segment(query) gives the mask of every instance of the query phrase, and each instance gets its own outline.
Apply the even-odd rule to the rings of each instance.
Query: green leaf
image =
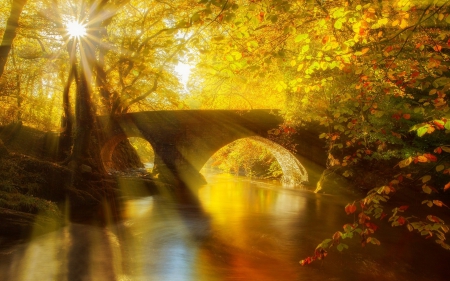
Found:
[[[240,60],[242,58],[242,54],[239,52],[235,51],[231,53],[234,57],[236,60]]]
[[[333,12],[332,17],[335,18],[340,18],[344,16],[345,15],[344,8],[340,7],[342,8],[339,8]]]
[[[333,240],[331,239],[326,239],[324,240],[318,245],[316,249],[321,247],[322,248],[328,248],[328,244]]]
[[[310,46],[308,45],[304,45],[302,48],[302,53],[306,53],[310,48]]]
[[[296,36],[295,41],[297,43],[302,41],[308,38],[310,36],[307,34],[300,34]]]
[[[446,130],[450,130],[450,120],[447,120],[444,126],[444,127]]]
[[[335,22],[334,27],[335,28],[339,30],[342,29],[343,24],[345,21],[346,20],[341,18],[339,19]]]
[[[427,133],[428,129],[428,124],[427,126],[419,127],[421,128],[417,129],[417,134],[420,138],[421,137]]]
[[[450,16],[447,16],[446,19],[445,19],[448,24],[450,24]]]
[[[348,245],[343,243],[341,243],[337,245],[337,249],[340,251],[343,251],[344,249],[348,249]]]
[[[435,86],[437,88],[441,86],[444,86],[450,83],[450,78],[445,77],[441,77],[437,79],[433,82],[433,86]]]

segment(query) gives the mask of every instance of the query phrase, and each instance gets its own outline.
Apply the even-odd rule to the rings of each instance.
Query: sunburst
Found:
[[[72,37],[80,38],[86,36],[86,34],[87,34],[85,25],[82,24],[76,21],[72,21],[68,23],[67,22],[66,28],[69,36]]]

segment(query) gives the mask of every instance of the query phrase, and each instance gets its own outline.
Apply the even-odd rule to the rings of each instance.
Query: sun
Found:
[[[76,21],[71,21],[66,25],[67,31],[70,37],[78,37],[76,38],[84,37],[86,34],[86,26]]]

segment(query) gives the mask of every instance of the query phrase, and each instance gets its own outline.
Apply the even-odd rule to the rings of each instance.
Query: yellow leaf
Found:
[[[406,159],[399,162],[398,164],[400,168],[402,168],[406,167],[410,165],[412,161],[412,157],[410,157]]]
[[[422,188],[425,193],[430,194],[431,194],[432,191],[430,187],[426,185],[423,185]]]
[[[431,176],[430,175],[426,175],[421,178],[422,179],[422,183],[428,182],[431,178]]]
[[[369,50],[369,48],[363,48],[361,51],[362,54],[364,54],[368,52]]]
[[[407,224],[407,228],[411,233],[413,230],[413,226],[411,224]]]
[[[398,25],[400,21],[398,20],[394,20],[396,21],[393,21],[391,25],[393,26],[393,27]]]
[[[408,22],[404,19],[401,20],[400,28],[404,29],[404,28],[408,27]]]
[[[450,146],[441,146],[442,151],[444,151],[450,153]]]
[[[437,172],[441,171],[446,167],[443,165],[438,165],[437,167],[436,165],[436,170]]]
[[[377,23],[381,25],[386,25],[388,22],[388,18],[383,18],[377,21]]]

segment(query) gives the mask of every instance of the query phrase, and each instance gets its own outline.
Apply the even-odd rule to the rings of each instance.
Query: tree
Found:
[[[25,0],[14,0],[11,5],[10,15],[9,16],[0,46],[0,78],[2,77],[8,56],[12,47],[13,41],[16,36],[16,30],[18,26],[19,18],[23,8],[27,1]]]
[[[426,194],[448,190],[448,176],[446,172],[449,164],[445,157],[450,123],[447,91],[449,86],[449,40],[450,8],[447,1],[284,1],[268,1],[232,2],[240,7],[230,16],[217,21],[213,39],[218,40],[215,51],[224,56],[208,56],[208,44],[199,45],[198,52],[202,74],[207,73],[215,78],[195,81],[197,89],[211,91],[216,97],[223,91],[219,86],[238,88],[232,76],[245,77],[245,83],[264,85],[268,89],[285,95],[285,116],[292,125],[317,119],[325,128],[321,137],[328,140],[329,167],[346,177],[353,178],[365,173],[361,169],[367,164],[391,159],[401,166],[413,169],[402,171],[390,169],[381,179],[385,184],[373,190],[362,201],[365,205],[360,210],[362,228],[352,226],[319,246],[314,258],[323,257],[323,250],[331,245],[337,245],[342,237],[360,229],[364,243],[377,243],[370,230],[367,217],[381,218],[381,201],[389,199],[394,189],[411,188],[411,172],[422,185],[419,191]],[[405,225],[408,229],[432,235],[431,227],[441,227],[443,222],[433,216],[416,224],[406,223],[406,217],[398,214],[405,211],[401,206],[394,210],[395,215],[391,217],[393,225]],[[426,199],[423,204],[434,206],[444,206],[439,199],[435,205],[432,200]],[[437,242],[446,248],[444,228]],[[218,1],[202,1],[206,5],[213,5]],[[409,166],[416,161],[424,166]],[[348,204],[354,213],[356,204]],[[414,138],[411,132],[416,132],[418,137]],[[223,81],[234,81],[228,85]],[[431,176],[430,169],[436,171]],[[231,103],[240,99],[234,98]]]

